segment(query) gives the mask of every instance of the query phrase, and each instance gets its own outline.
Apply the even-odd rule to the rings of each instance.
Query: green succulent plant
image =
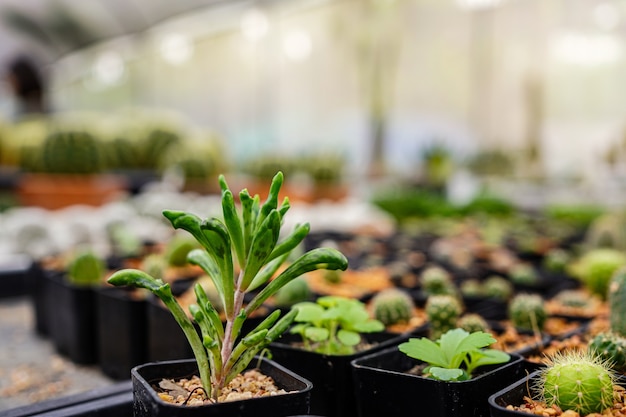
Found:
[[[616,378],[604,361],[586,351],[573,349],[554,356],[550,360],[548,365],[540,370],[540,376],[535,383],[537,391],[541,393],[542,399],[550,406],[556,405],[563,410],[572,410],[582,415],[587,415],[593,413],[600,413],[614,404],[614,396],[613,385]]]
[[[169,210],[162,212],[174,228],[188,231],[202,247],[188,253],[187,258],[190,263],[199,266],[213,282],[224,310],[225,324],[200,284],[193,286],[197,303],[190,306],[189,311],[201,330],[199,334],[188,316],[174,297],[169,284],[155,278],[140,270],[128,269],[115,272],[107,281],[113,285],[145,288],[161,299],[182,329],[192,349],[198,368],[203,387],[208,397],[216,400],[224,386],[247,367],[254,357],[289,328],[299,311],[294,308],[281,317],[281,310],[275,310],[246,335],[240,334],[243,323],[269,298],[285,285],[305,273],[319,269],[346,269],[349,263],[344,255],[332,248],[319,248],[308,251],[289,264],[287,268],[276,274],[289,255],[302,241],[311,229],[308,223],[297,225],[290,234],[279,240],[282,222],[290,207],[288,197],[279,206],[278,195],[283,182],[282,171],[274,176],[267,200],[262,204],[258,195],[251,196],[245,188],[238,194],[242,205],[237,209],[234,197],[222,175],[219,180],[222,191],[222,206],[223,218],[214,217],[203,219],[190,212]],[[251,299],[244,308],[245,294],[251,294]]]
[[[375,294],[371,300],[371,306],[374,318],[380,321],[386,326],[401,323],[408,323],[414,314],[415,305],[412,298],[407,291],[396,288],[387,288]]]
[[[509,318],[514,326],[520,329],[534,331],[542,331],[544,327],[548,314],[545,308],[544,301],[539,294],[521,293],[514,296],[510,302],[508,309]]]
[[[432,295],[426,300],[425,310],[429,324],[429,337],[434,340],[438,338],[444,333],[456,327],[458,319],[462,313],[463,307],[457,298],[451,295]]]
[[[609,282],[614,272],[621,267],[626,265],[626,254],[619,250],[607,248],[599,248],[590,250],[585,253],[570,266],[571,272],[577,278],[593,293],[606,300]]]
[[[589,342],[588,349],[597,356],[607,363],[611,368],[617,372],[622,373],[626,372],[626,338],[609,331],[610,332],[603,332],[598,334]]]
[[[70,259],[67,275],[68,281],[75,285],[84,286],[95,286],[101,284],[103,281],[106,270],[106,264],[103,258],[95,253],[92,249],[87,248],[85,249],[81,249]]]

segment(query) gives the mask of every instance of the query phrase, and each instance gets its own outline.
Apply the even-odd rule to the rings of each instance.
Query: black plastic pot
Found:
[[[406,372],[420,362],[405,355],[395,346],[354,360],[351,365],[353,369],[358,413],[358,417],[377,417],[383,415],[403,416],[408,415],[422,415],[432,417],[489,417],[489,409],[487,401],[490,394],[516,381],[526,374],[525,363],[520,355],[512,354],[509,363],[482,367],[472,379],[458,382],[440,381],[408,373]]]
[[[489,396],[488,403],[491,417],[522,416],[527,416],[530,414],[522,412],[505,408],[508,405],[520,405],[524,403],[524,396],[533,396],[537,393],[528,390],[532,390],[532,379],[538,375],[539,371],[535,371],[527,376],[523,376],[518,380],[503,388]]]
[[[168,309],[161,305],[160,300],[154,297],[150,297],[146,303],[147,323],[147,362],[160,361],[164,361],[193,358],[193,352],[182,330]]]
[[[197,366],[195,360],[185,360],[149,363],[135,367],[131,370],[133,389],[133,405],[134,417],[186,417],[190,416],[217,417],[283,417],[308,413],[310,405],[311,382],[271,360],[263,358],[260,362],[260,371],[266,375],[272,377],[279,387],[286,390],[287,394],[220,403],[203,406],[192,406],[188,407],[170,404],[161,400],[151,384],[157,384],[162,378],[176,379],[197,373]],[[257,359],[251,362],[251,368],[259,363]]]
[[[45,274],[48,279],[46,284],[47,296],[45,303],[47,310],[48,318],[49,334],[57,351],[77,364],[92,364],[97,362],[97,339],[96,318],[97,314],[95,289],[91,287],[84,287],[72,285],[66,282],[62,274]]]
[[[39,266],[27,255],[12,254],[8,256],[0,256],[0,299],[5,298],[9,298],[30,295],[34,284],[34,275],[39,272]]]
[[[271,343],[270,348],[272,359],[308,379],[313,383],[313,389],[311,395],[311,413],[332,417],[356,417],[356,402],[350,362],[355,359],[385,348],[406,341],[410,337],[406,334],[400,335],[388,333],[363,334],[364,339],[372,345],[369,349],[350,355],[338,356],[328,355],[307,351],[291,343],[300,341],[300,336],[286,334],[277,342]]]
[[[44,401],[7,410],[0,412],[0,417],[27,417],[42,416],[50,417],[54,416],[73,417],[132,417],[132,386],[130,381],[127,381],[73,395]]]
[[[146,304],[145,299],[133,296],[133,292],[123,288],[105,287],[97,290],[97,300],[98,358],[100,366],[104,374],[116,380],[130,379],[130,371],[134,366],[147,362],[147,327]]]

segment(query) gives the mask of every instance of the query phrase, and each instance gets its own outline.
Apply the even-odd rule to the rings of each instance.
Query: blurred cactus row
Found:
[[[228,158],[224,153],[222,139],[216,134],[198,129],[169,115],[140,111],[133,111],[128,113],[112,114],[76,114],[31,118],[12,124],[0,125],[0,166],[9,167],[25,172],[69,174],[89,174],[130,170],[150,170],[161,173],[176,166],[186,178],[211,178],[227,168]]]

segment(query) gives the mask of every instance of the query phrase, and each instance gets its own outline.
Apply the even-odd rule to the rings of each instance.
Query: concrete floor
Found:
[[[80,366],[57,354],[50,341],[37,335],[34,330],[34,314],[30,297],[19,297],[8,299],[0,299],[0,411],[64,396],[75,394],[110,385],[116,383],[103,374],[97,366]]]

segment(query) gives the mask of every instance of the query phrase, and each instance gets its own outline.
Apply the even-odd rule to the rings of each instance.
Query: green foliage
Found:
[[[410,295],[404,290],[397,288],[389,288],[380,291],[374,295],[371,301],[371,306],[374,318],[380,321],[386,326],[401,323],[406,323],[413,317],[414,313],[415,305]]]
[[[412,339],[399,345],[399,350],[408,356],[427,363],[428,367],[422,373],[434,379],[445,381],[462,381],[471,379],[476,369],[481,366],[504,363],[510,360],[510,355],[500,350],[485,348],[497,341],[491,334],[479,331],[471,333],[459,328],[455,328],[444,333],[436,342],[425,337]]]
[[[622,267],[616,271],[611,278],[608,293],[609,318],[611,331],[623,337],[626,337],[626,267]]]
[[[149,290],[162,300],[184,332],[195,356],[203,386],[208,396],[216,400],[224,386],[247,367],[254,357],[289,328],[298,313],[295,308],[282,317],[280,310],[274,311],[245,336],[240,334],[244,321],[282,287],[303,274],[318,269],[345,269],[349,266],[346,257],[336,250],[329,248],[312,249],[291,262],[287,268],[277,273],[290,254],[302,241],[310,230],[308,224],[297,225],[290,234],[279,240],[281,225],[290,205],[287,198],[279,206],[278,195],[283,182],[281,171],[274,176],[267,200],[262,204],[258,195],[252,196],[244,188],[239,195],[242,206],[238,207],[224,177],[220,176],[223,218],[214,217],[203,219],[189,212],[168,210],[162,212],[175,229],[182,229],[190,233],[201,247],[188,253],[187,258],[190,263],[201,267],[212,282],[219,296],[219,305],[224,308],[225,324],[201,284],[197,283],[194,288],[197,303],[190,306],[189,311],[202,332],[200,336],[191,320],[174,297],[168,284],[139,270],[127,269],[115,272],[107,281],[113,285],[138,287]],[[251,300],[244,306],[245,294],[251,294]]]
[[[606,209],[598,206],[588,205],[548,205],[543,212],[548,220],[564,222],[573,226],[580,230],[584,230],[597,218],[606,212]]]
[[[384,327],[383,323],[370,317],[363,303],[355,299],[336,296],[324,296],[319,298],[314,302],[307,302],[299,303],[294,306],[298,313],[295,319],[296,324],[289,330],[293,334],[299,334],[302,338],[306,349],[312,351],[329,355],[349,355],[354,353],[357,345],[361,342],[361,333],[367,333],[383,331]]]
[[[509,317],[512,323],[516,328],[533,331],[539,331],[543,330],[548,315],[542,297],[537,294],[521,293],[514,296],[509,304],[508,311]]]
[[[447,331],[456,327],[456,323],[462,312],[462,307],[460,302],[455,296],[449,295],[433,295],[428,297],[425,307],[425,312],[429,322],[429,337],[434,340],[438,338]]]
[[[596,335],[589,343],[588,348],[594,355],[598,356],[614,370],[617,372],[622,373],[626,372],[626,338],[612,332],[604,332]]]
[[[162,254],[152,253],[144,257],[141,264],[140,269],[145,272],[149,275],[158,280],[164,280],[166,270],[168,266],[168,263],[166,259]]]
[[[601,413],[606,409],[613,406],[614,395],[613,390],[614,376],[605,363],[587,351],[573,349],[552,357],[549,365],[541,369],[539,378],[536,382],[537,391],[541,393],[543,398],[549,406],[556,405],[563,410],[572,410],[582,415],[587,415],[593,413]]]
[[[606,300],[609,282],[613,274],[621,267],[626,265],[626,255],[624,252],[609,248],[598,248],[587,251],[570,266],[570,272],[584,284],[592,293],[597,295]]]
[[[86,286],[95,286],[102,283],[106,269],[106,265],[103,259],[90,249],[80,249],[73,257],[70,261],[67,273],[68,281],[75,285]]]

